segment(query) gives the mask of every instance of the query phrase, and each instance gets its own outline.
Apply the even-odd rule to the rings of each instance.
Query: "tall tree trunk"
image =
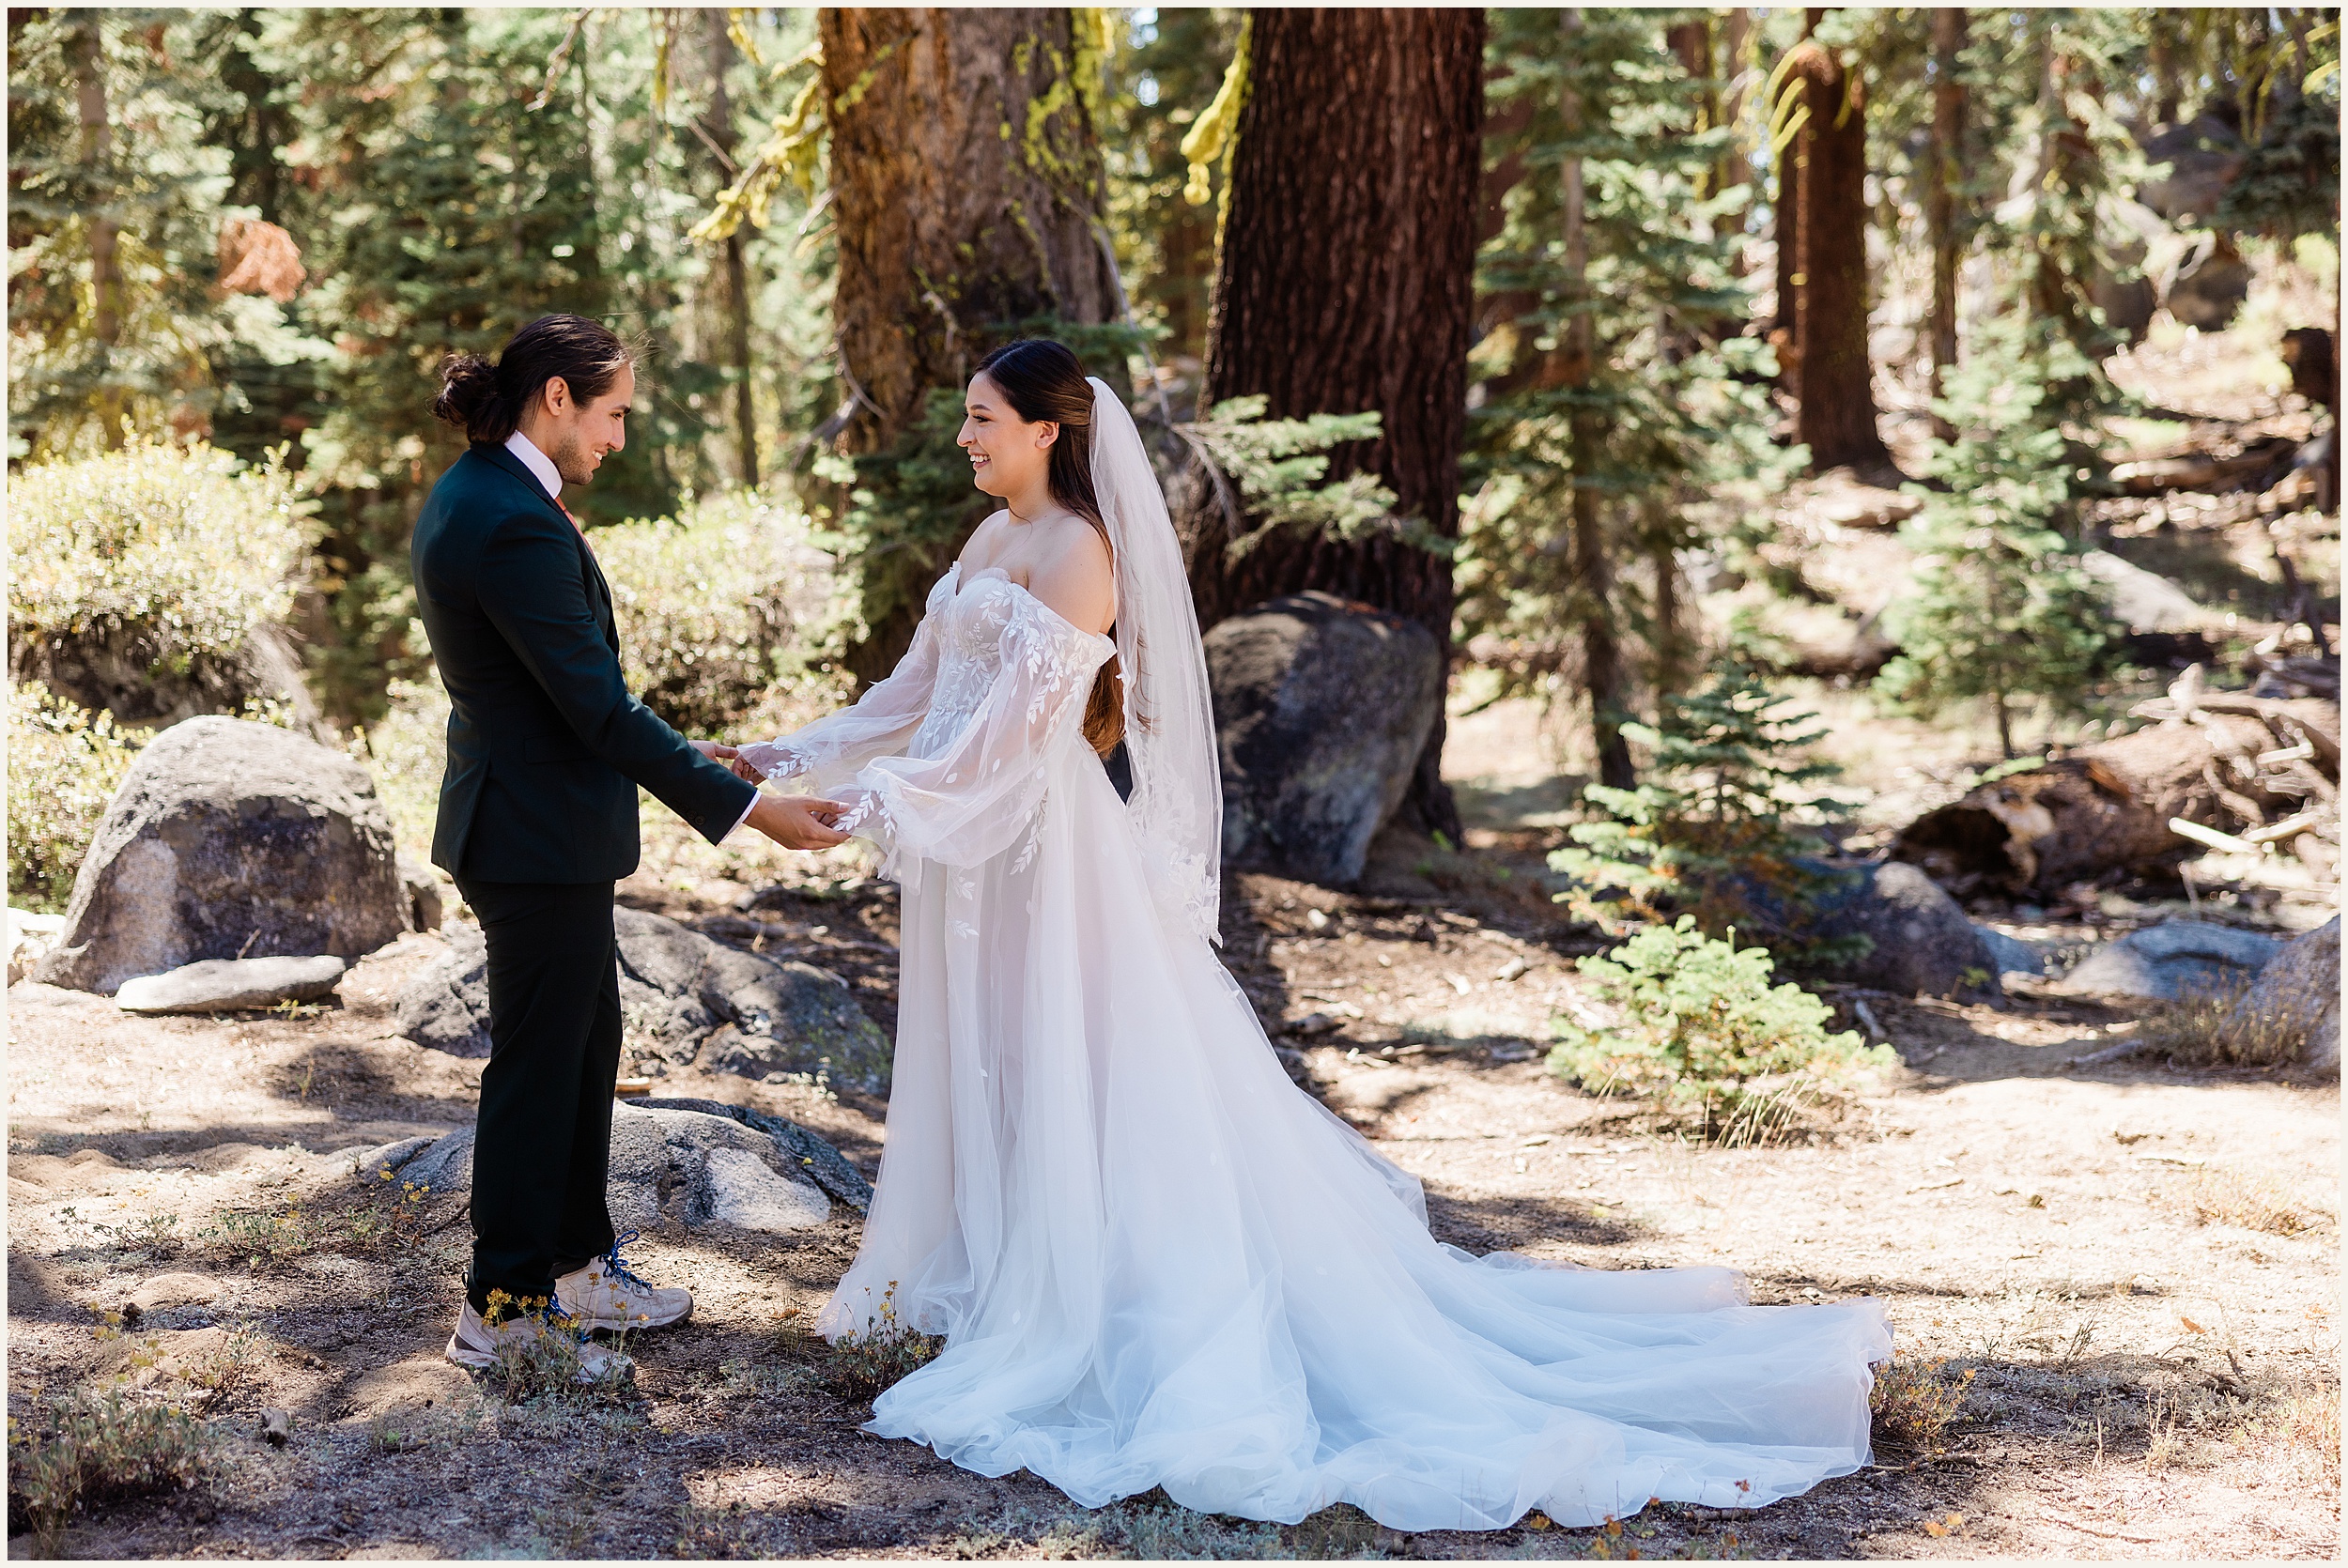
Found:
[[[1774,151],[1776,187],[1772,223],[1775,255],[1775,314],[1769,338],[1778,351],[1781,384],[1789,394],[1798,394],[1800,353],[1798,295],[1800,284],[1801,181],[1803,161],[1798,137]],[[1774,103],[1764,105],[1764,122],[1773,117]]]
[[[1583,673],[1601,783],[1627,790],[1636,783],[1627,742],[1622,732],[1623,669],[1615,623],[1614,581],[1602,494],[1578,471],[1572,495],[1572,550],[1578,592],[1577,607],[1583,657]],[[1570,156],[1562,161],[1561,238],[1564,255],[1564,292],[1568,307],[1587,301],[1588,240],[1585,172],[1583,158]],[[1567,325],[1561,357],[1564,385],[1579,387],[1588,382],[1595,361],[1595,322],[1588,311],[1576,311]],[[1589,411],[1576,411],[1568,420],[1569,444],[1577,470],[1598,449],[1603,436],[1598,417]],[[1567,55],[1572,55],[1584,23],[1581,7],[1560,11]],[[1568,137],[1583,130],[1579,93],[1566,90],[1561,115]]]
[[[1737,8],[1727,10],[1723,29],[1723,60],[1722,69],[1724,86],[1722,103],[1722,123],[1734,128],[1741,123],[1749,89],[1739,82],[1748,68],[1749,41],[1752,32],[1752,10]],[[1724,150],[1722,168],[1722,190],[1750,185],[1753,171],[1740,141],[1732,138]],[[1734,232],[1744,233],[1749,207],[1728,217]],[[1738,271],[1741,274],[1744,263],[1741,250],[1734,261]]]
[[[111,177],[106,168],[112,152],[112,135],[103,64],[103,11],[85,11],[70,48],[75,81],[79,131],[78,157],[89,169],[89,179],[111,196]],[[109,352],[119,343],[122,320],[122,281],[117,252],[119,228],[101,204],[93,208],[88,226],[92,276],[94,334]],[[121,399],[111,387],[98,398],[103,443],[109,450],[123,445]]]
[[[1383,417],[1381,439],[1332,453],[1331,475],[1371,469],[1438,534],[1455,537],[1481,146],[1484,13],[1474,9],[1259,9],[1251,14],[1251,87],[1239,121],[1210,333],[1202,406],[1238,395],[1264,395],[1273,418],[1376,409]],[[1192,586],[1205,624],[1274,596],[1324,588],[1418,620],[1449,649],[1454,589],[1448,561],[1389,537],[1353,543],[1280,533],[1227,566],[1228,519],[1202,514],[1191,527]],[[1408,797],[1428,827],[1459,840],[1458,812],[1439,776],[1443,724],[1440,714]]]
[[[1798,439],[1809,445],[1814,469],[1888,467],[1890,456],[1877,429],[1868,347],[1866,296],[1866,154],[1863,85],[1831,51],[1807,38],[1796,47],[1787,68],[1789,89],[1802,92],[1809,116],[1790,146],[1800,188],[1794,287],[1795,339],[1798,348]]]
[[[2150,65],[2155,85],[2153,96],[2153,120],[2155,128],[2172,125],[2178,120],[2185,85],[2184,49],[2180,32],[2189,12],[2152,12],[2147,14]]]
[[[1926,216],[1933,254],[1933,286],[1930,315],[1931,396],[1943,396],[1946,374],[1956,365],[1958,353],[1957,277],[1961,240],[1956,216],[1956,185],[1960,182],[1967,115],[1967,91],[1959,77],[1960,56],[1966,41],[1968,19],[1964,8],[1943,8],[1932,11],[1931,47],[1934,76],[1932,133],[1926,159]],[[1954,438],[1954,429],[1936,412],[1933,416],[1934,432],[1944,440]]]
[[[839,257],[833,306],[838,346],[853,406],[840,438],[844,452],[869,455],[893,447],[919,421],[930,393],[962,388],[975,361],[1019,324],[1045,317],[1097,324],[1116,317],[1117,280],[1098,230],[1103,202],[1102,154],[1084,94],[1071,79],[1076,56],[1068,8],[826,8],[818,13]],[[908,645],[920,596],[897,592],[847,664],[869,680],[890,669]],[[904,585],[924,582],[958,549],[966,529],[948,541],[908,544],[882,565]]]
[[[1721,123],[1721,94],[1715,71],[1710,20],[1707,12],[1695,20],[1672,25],[1665,30],[1665,42],[1689,78],[1704,85],[1696,90],[1689,119],[1691,130],[1701,131],[1717,128]],[[1727,187],[1721,169],[1717,164],[1707,178],[1702,194],[1709,196]]]
[[[741,483],[753,488],[759,482],[759,456],[751,376],[750,343],[750,295],[744,238],[738,224],[724,240],[723,266],[728,362],[734,378],[734,411]],[[738,138],[725,75],[734,54],[725,9],[712,9],[702,12],[712,98],[703,127],[722,164],[722,177],[733,178]]]

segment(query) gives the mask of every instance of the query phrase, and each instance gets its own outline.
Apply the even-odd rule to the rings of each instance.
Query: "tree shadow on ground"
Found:
[[[2152,1051],[2101,1061],[2078,1062],[2123,1041],[2105,1029],[2143,1016],[2151,1004],[2105,1003],[2086,998],[2010,998],[2007,1009],[1998,1016],[1929,998],[1906,999],[1871,992],[1866,998],[1906,1068],[1918,1076],[1912,1091],[1927,1094],[1962,1084],[2018,1078],[2112,1084],[2217,1084],[2270,1082],[2298,1086],[2312,1082],[2306,1074],[2280,1068],[2180,1068]],[[2048,1024],[2044,1041],[2033,1043],[2001,1038],[1987,1026],[1987,1015]]]
[[[1477,1253],[1511,1250],[1536,1243],[1559,1241],[1590,1246],[1623,1246],[1650,1238],[1653,1230],[1633,1216],[1603,1211],[1588,1202],[1553,1195],[1532,1195],[1470,1198],[1431,1190],[1427,1194],[1429,1228],[1435,1238]]]

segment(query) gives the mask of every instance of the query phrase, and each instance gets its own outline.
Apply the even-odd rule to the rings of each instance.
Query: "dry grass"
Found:
[[[8,1421],[9,1524],[12,1532],[28,1527],[36,1533],[39,1556],[56,1557],[66,1525],[85,1504],[122,1499],[193,1486],[216,1466],[219,1443],[212,1429],[178,1407],[138,1402],[128,1391],[115,1390],[100,1394],[84,1391],[50,1403],[22,1422],[12,1415]]]
[[[2244,1444],[2265,1469],[2337,1496],[2342,1479],[2342,1441],[2340,1391],[2338,1383],[2317,1383],[2296,1388],[2284,1396],[2270,1413],[2243,1432]]]
[[[838,1395],[853,1400],[869,1400],[935,1358],[946,1347],[944,1338],[920,1333],[900,1323],[892,1298],[897,1284],[893,1281],[884,1293],[876,1316],[863,1332],[845,1335],[830,1345],[823,1364],[824,1380]],[[786,1332],[793,1314],[786,1314]]]
[[[2146,1403],[2143,1463],[2153,1472],[2234,1468],[2263,1482],[2278,1482],[2319,1497],[2337,1499],[2340,1483],[2342,1435],[2339,1384],[2330,1380],[2302,1380],[2286,1383],[2227,1384],[2219,1389],[2186,1382],[2155,1390]]]
[[[2328,1222],[2331,1217],[2312,1205],[2303,1204],[2270,1177],[2228,1167],[2207,1166],[2196,1169],[2162,1193],[2165,1200],[2203,1224],[2226,1224],[2276,1236],[2292,1237],[2309,1233]]]
[[[2191,1068],[2286,1067],[2298,1062],[2305,1044],[2305,1029],[2293,1027],[2291,1022],[2263,1015],[2238,1013],[2244,991],[2235,988],[2191,993],[2147,1015],[2139,1030],[2140,1053],[2165,1057],[2173,1066]]]
[[[1960,1417],[1975,1372],[1949,1373],[1945,1360],[1895,1359],[1878,1369],[1870,1397],[1876,1438],[1919,1458],[1935,1458],[1947,1451],[1947,1429]]]
[[[585,1370],[582,1345],[570,1328],[571,1320],[565,1315],[548,1322],[545,1331],[499,1343],[494,1364],[480,1375],[486,1386],[509,1404],[538,1404],[552,1407],[626,1403],[634,1396],[634,1368],[626,1350],[627,1333],[624,1330],[611,1337],[615,1358],[601,1376],[589,1376]],[[501,1290],[491,1290],[485,1321],[494,1327],[510,1315],[543,1310],[547,1304],[544,1299],[514,1299]]]

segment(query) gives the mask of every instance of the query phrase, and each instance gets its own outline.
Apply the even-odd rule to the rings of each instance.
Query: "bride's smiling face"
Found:
[[[975,487],[990,495],[1008,498],[1027,494],[1047,481],[1051,448],[1060,432],[1058,423],[1023,421],[1002,392],[984,373],[973,377],[965,396],[965,419],[957,439],[971,460]]]

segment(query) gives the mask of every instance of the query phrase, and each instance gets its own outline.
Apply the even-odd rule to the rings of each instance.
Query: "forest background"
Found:
[[[10,1526],[35,1556],[2338,1556],[2339,29],[2330,8],[2015,9],[37,9],[9,11]],[[551,311],[590,313],[648,345],[627,450],[570,496],[615,589],[628,685],[687,733],[745,740],[795,728],[890,665],[924,588],[985,507],[952,440],[964,377],[995,343],[1051,331],[1126,392],[1167,484],[1202,622],[1316,588],[1418,622],[1450,660],[1449,695],[1359,886],[1232,867],[1219,951],[1289,1075],[1423,1184],[1441,1241],[1598,1268],[1733,1265],[1763,1306],[1877,1295],[1893,1308],[1901,1354],[1875,1386],[1877,1465],[1765,1512],[1661,1508],[1599,1529],[1397,1535],[1343,1504],[1287,1528],[1197,1516],[1160,1497],[1076,1511],[1035,1478],[981,1478],[859,1431],[874,1391],[935,1346],[919,1335],[833,1349],[803,1331],[857,1245],[853,1210],[785,1237],[663,1223],[646,1268],[694,1285],[695,1318],[641,1358],[634,1392],[477,1386],[440,1360],[458,1298],[466,1196],[392,1182],[373,1156],[467,1130],[481,1067],[412,1019],[452,1016],[473,930],[425,871],[448,715],[406,577],[411,522],[461,440],[429,418],[437,363]],[[282,723],[363,760],[389,807],[417,930],[360,959],[329,1003],[152,1019],[37,977],[98,827],[153,734],[200,713]],[[863,852],[708,846],[650,801],[628,920],[849,990],[880,1042],[898,1020],[898,903]],[[627,1090],[795,1123],[870,1176],[885,1145],[886,1094],[719,1029],[678,1046],[630,1004]],[[1311,734],[1370,730],[1356,686],[1328,680]]]
[[[950,442],[961,379],[993,343],[1050,331],[1131,389],[1178,501],[1203,621],[1303,587],[1326,587],[1423,621],[1491,695],[1544,698],[1561,752],[1611,787],[1636,783],[1662,699],[1801,666],[1770,626],[1772,507],[1807,473],[1931,491],[1910,529],[1927,569],[1885,618],[1900,656],[1860,672],[1889,708],[1992,715],[2006,750],[2101,726],[2139,675],[2081,556],[2136,401],[2112,382],[2108,357],[2143,331],[2155,284],[2258,258],[2337,291],[2338,13],[2309,8],[1553,10],[13,10],[9,23],[11,650],[11,900],[53,907],[139,732],[203,710],[278,715],[368,752],[410,839],[436,783],[440,699],[407,579],[406,537],[425,493],[462,443],[428,417],[435,362],[556,309],[595,315],[649,345],[649,391],[627,450],[572,498],[622,587],[632,683],[690,732],[748,733],[787,723],[887,669],[914,603],[982,511]],[[1436,728],[1408,807],[1421,827],[1458,838]],[[2180,208],[2178,151],[2233,169],[2213,211]],[[2315,581],[2295,607],[2320,639],[2337,591]]]

